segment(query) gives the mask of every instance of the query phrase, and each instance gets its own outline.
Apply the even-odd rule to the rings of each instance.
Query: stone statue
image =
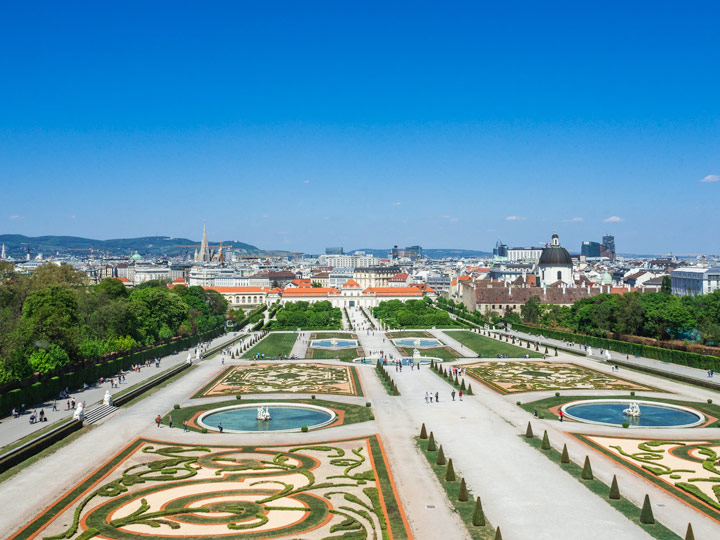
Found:
[[[107,406],[113,406],[113,400],[112,396],[108,390],[107,389],[103,399],[103,404]]]
[[[257,410],[257,420],[262,421],[268,421],[272,418],[271,417],[270,413],[267,407],[260,406]]]
[[[79,402],[73,415],[73,419],[83,421],[85,417],[85,403],[83,402]]]
[[[420,357],[420,353],[418,349],[414,349],[413,354],[413,358],[415,359],[419,359]]]
[[[631,402],[628,408],[624,409],[623,413],[627,416],[633,417],[637,417],[641,416],[641,414],[639,406],[637,402]]]
[[[605,357],[607,361],[610,361],[612,358],[611,354],[609,350],[605,350]]]
[[[587,356],[589,357],[593,355],[592,347],[588,346],[587,348],[586,355]]]

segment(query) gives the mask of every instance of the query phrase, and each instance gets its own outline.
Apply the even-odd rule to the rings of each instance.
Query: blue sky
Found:
[[[600,240],[603,233],[613,233],[620,252],[663,253],[720,253],[720,42],[717,38],[718,2],[651,2],[455,3],[241,2],[5,3],[0,10],[0,233],[67,234],[100,238],[164,235],[198,239],[205,219],[211,240],[235,239],[267,248],[320,252],[328,245],[352,248],[415,245],[489,250],[498,238],[511,245],[539,245],[557,229],[563,244],[577,252],[582,240]]]

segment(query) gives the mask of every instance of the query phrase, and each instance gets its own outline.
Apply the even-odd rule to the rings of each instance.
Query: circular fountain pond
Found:
[[[431,338],[418,338],[410,337],[408,338],[393,339],[392,341],[396,346],[410,348],[426,348],[441,347],[444,345],[439,340]]]
[[[357,340],[347,339],[339,339],[334,338],[328,339],[312,340],[310,344],[310,348],[333,349],[357,348],[358,344]]]
[[[291,403],[273,403],[267,404],[257,403],[219,408],[204,413],[198,417],[197,422],[199,426],[204,427],[211,431],[218,431],[218,425],[222,423],[223,431],[233,433],[266,432],[291,432],[300,431],[302,427],[306,426],[310,429],[316,429],[331,424],[336,418],[335,412],[327,408],[312,405]],[[260,406],[266,407],[272,419],[264,420],[258,420],[258,410]]]
[[[694,427],[705,423],[705,417],[699,412],[690,408],[661,402],[611,399],[600,399],[596,400],[585,400],[568,403],[561,408],[567,418],[581,422],[604,425],[619,426],[626,422],[632,427],[675,428]],[[629,416],[625,411],[630,408],[633,402],[638,404],[641,416]]]

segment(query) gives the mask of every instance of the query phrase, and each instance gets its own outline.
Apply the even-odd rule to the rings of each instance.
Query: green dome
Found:
[[[136,251],[135,252],[130,258],[134,261],[138,261],[142,260],[142,256]]]
[[[612,276],[606,271],[601,277],[601,284],[605,285],[609,285],[612,284]]]

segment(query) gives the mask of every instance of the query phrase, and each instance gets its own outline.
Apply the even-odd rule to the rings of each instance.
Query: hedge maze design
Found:
[[[614,437],[605,437],[573,434],[575,437],[585,442],[621,463],[717,520],[720,516],[720,440],[687,441],[669,440],[654,440]]]
[[[34,538],[88,540],[95,538],[118,540],[156,539],[163,540],[193,539],[258,540],[267,538],[378,539],[406,539],[410,538],[377,437],[371,437],[301,446],[248,446],[240,447],[183,445],[139,439],[13,537],[17,540]]]
[[[546,362],[536,362],[498,361],[496,362],[485,362],[466,366],[467,372],[471,375],[492,388],[502,393],[513,393],[535,391],[569,389],[651,390],[649,387],[576,365]]]
[[[323,393],[353,395],[362,395],[357,374],[353,366],[334,366],[322,364],[311,364],[301,363],[283,364],[273,363],[253,366],[236,366],[229,368],[193,397],[211,397],[241,394],[270,393]]]

